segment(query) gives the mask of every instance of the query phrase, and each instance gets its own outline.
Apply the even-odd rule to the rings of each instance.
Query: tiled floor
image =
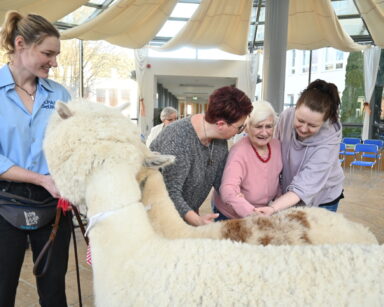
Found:
[[[348,169],[346,170],[345,193],[345,199],[341,201],[339,211],[352,220],[359,222],[369,227],[376,236],[381,244],[384,243],[384,172],[377,173],[364,170],[360,171],[358,170],[350,174]],[[26,255],[18,289],[16,304],[17,307],[24,307],[39,306],[34,279],[32,272],[31,254],[28,249]],[[82,288],[83,306],[93,306],[92,281],[92,269],[85,262],[86,249],[84,241],[81,237],[78,229],[77,238],[80,262],[80,269]],[[71,247],[71,251],[69,267],[67,278],[67,296],[69,306],[79,306],[78,299],[75,267],[73,251],[73,247]],[[204,210],[209,210],[209,202],[204,203]]]

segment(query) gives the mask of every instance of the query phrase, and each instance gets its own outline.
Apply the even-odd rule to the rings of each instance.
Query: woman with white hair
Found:
[[[171,107],[166,107],[161,111],[160,115],[160,119],[162,122],[161,124],[154,126],[151,130],[146,142],[146,146],[149,147],[152,142],[160,133],[163,129],[165,127],[171,123],[177,120],[177,111],[175,108]]]
[[[220,197],[216,192],[214,195],[214,212],[219,213],[219,220],[235,218],[241,218],[255,213],[255,208],[266,206],[271,201],[280,195],[279,177],[282,170],[281,147],[279,140],[273,138],[274,127],[276,122],[276,114],[270,103],[265,101],[253,103],[253,110],[247,121],[246,128],[247,135],[233,145],[229,153],[222,179],[220,190]]]

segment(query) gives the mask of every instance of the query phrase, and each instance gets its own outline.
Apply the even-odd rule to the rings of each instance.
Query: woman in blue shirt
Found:
[[[25,204],[25,212],[20,213],[20,207],[9,205],[4,199],[0,205],[0,306],[14,306],[17,285],[23,261],[28,236],[30,241],[34,261],[51,234],[54,216],[49,213],[47,222],[41,225],[41,218],[31,203],[38,202],[51,203],[54,209],[55,199],[59,197],[59,193],[49,173],[42,148],[43,138],[48,120],[54,110],[56,100],[68,101],[71,97],[64,87],[48,78],[50,68],[57,66],[56,58],[60,51],[59,33],[53,25],[41,16],[30,14],[23,16],[15,11],[9,11],[6,16],[0,32],[0,45],[7,52],[10,61],[0,69],[0,192],[27,200]],[[70,215],[62,217],[57,235],[53,245],[50,265],[46,273],[37,279],[37,286],[41,306],[67,306],[65,291],[65,275],[67,270],[68,252],[70,237]],[[9,217],[11,215],[26,219],[23,223],[15,225]]]

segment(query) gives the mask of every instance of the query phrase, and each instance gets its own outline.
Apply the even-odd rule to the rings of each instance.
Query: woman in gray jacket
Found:
[[[322,207],[332,211],[336,211],[340,200],[343,196],[343,187],[344,175],[339,160],[339,147],[342,137],[342,128],[338,117],[340,104],[340,100],[337,88],[334,84],[319,80],[315,80],[302,93],[295,107],[282,111],[276,130],[276,136],[280,141],[282,145],[283,170],[281,180],[283,195],[274,201],[270,206],[258,208],[258,212],[265,215],[270,215],[278,211],[297,205],[315,206]]]

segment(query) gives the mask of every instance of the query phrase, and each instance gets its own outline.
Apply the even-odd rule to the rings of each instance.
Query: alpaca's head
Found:
[[[82,101],[74,101],[67,104],[56,102],[56,113],[52,115],[46,133],[44,144],[44,149],[50,172],[62,196],[75,204],[80,204],[84,203],[87,180],[94,170],[101,166],[112,166],[123,161],[132,165],[132,172],[136,172],[144,165],[160,165],[169,162],[171,158],[151,153],[141,141],[137,127],[132,123],[130,119],[121,114],[121,110],[90,102]]]

